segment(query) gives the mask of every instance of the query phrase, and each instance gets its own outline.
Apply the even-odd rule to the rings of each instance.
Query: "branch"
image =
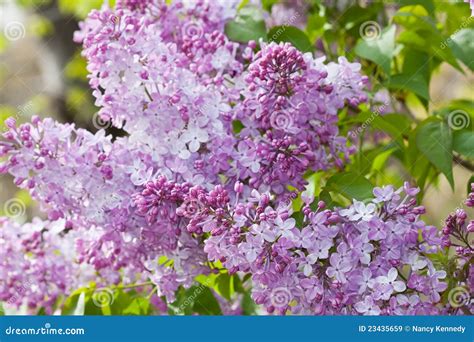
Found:
[[[461,158],[458,156],[453,156],[453,160],[456,164],[460,165],[469,170],[473,172],[474,172],[474,164],[473,164],[470,162]]]

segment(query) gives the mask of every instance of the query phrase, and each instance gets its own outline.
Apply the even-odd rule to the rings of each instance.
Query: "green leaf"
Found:
[[[84,315],[86,312],[86,305],[91,299],[92,294],[95,288],[81,288],[76,290],[72,293],[70,295],[65,301],[62,307],[61,311],[62,315]]]
[[[429,84],[430,76],[430,56],[426,52],[426,50],[422,51],[415,50],[410,48],[406,48],[403,50],[404,54],[404,60],[402,70],[402,74],[412,75],[416,74],[421,75],[427,84]]]
[[[328,190],[322,190],[319,195],[319,196],[318,200],[313,202],[311,205],[313,210],[316,210],[318,202],[321,201],[325,202],[327,208],[330,209],[334,208],[334,207],[338,206],[339,203],[336,202],[331,196],[331,195]]]
[[[426,181],[431,173],[433,173],[434,168],[428,159],[421,153],[417,146],[416,137],[420,127],[418,127],[409,134],[409,143],[404,155],[404,163],[406,168],[410,173],[416,181],[418,186],[423,189]]]
[[[188,298],[192,298],[193,302],[194,302],[193,309],[194,312],[202,315],[222,315],[222,311],[218,302],[209,288],[202,285],[192,287],[186,291]]]
[[[313,51],[313,46],[310,41],[308,37],[304,32],[297,28],[293,26],[282,25],[271,28],[267,35],[268,41],[281,42],[289,42],[295,47],[299,50],[303,52],[309,52]]]
[[[327,21],[326,17],[320,13],[316,12],[309,15],[307,21],[306,32],[310,41],[314,42],[317,38],[321,37],[324,31],[324,28]]]
[[[395,139],[399,141],[399,145],[403,146],[402,141],[403,135],[406,135],[410,130],[411,126],[411,122],[409,118],[405,115],[394,113],[389,114],[377,116],[372,123],[375,129],[379,129],[387,133]]]
[[[448,125],[442,121],[438,120],[432,120],[428,119],[422,124],[417,131],[416,138],[416,144],[418,148],[422,153],[437,169],[445,175],[452,187],[454,187],[454,183],[452,167],[452,136],[451,131]]]
[[[102,302],[99,306],[100,306],[104,315],[118,315],[123,314],[123,311],[132,304],[133,299],[129,292],[127,292],[122,289],[115,288],[109,292],[104,292],[106,300]],[[113,297],[108,297],[110,293]],[[109,301],[108,298],[112,298]]]
[[[60,11],[66,14],[71,14],[75,15],[79,19],[84,19],[87,15],[93,9],[99,9],[104,1],[100,0],[94,0],[80,1],[58,0],[58,4]],[[114,5],[109,3],[110,7]]]
[[[243,297],[242,302],[242,306],[243,314],[246,315],[255,315],[256,313],[256,309],[257,307],[255,303],[248,292],[246,292]]]
[[[240,133],[245,126],[244,126],[240,120],[233,120],[232,123],[233,128],[233,132],[236,134]]]
[[[433,0],[399,0],[399,5],[401,6],[414,5],[420,5],[424,7],[427,12],[431,15],[435,14],[434,13],[435,7]]]
[[[443,47],[443,43],[449,40],[449,37],[444,37],[440,35],[437,35],[430,37],[430,46],[433,53],[437,58],[448,63],[462,73],[463,71],[459,64],[450,47]]]
[[[228,22],[225,26],[225,33],[228,38],[233,41],[240,42],[244,43],[252,40],[257,41],[262,37],[265,41],[266,35],[266,29],[264,20],[257,19],[251,15],[241,15],[234,20]]]
[[[446,46],[446,44],[448,37],[443,36],[436,26],[436,24],[433,18],[429,16],[427,11],[422,5],[417,5],[413,6],[407,6],[400,8],[393,18],[394,22],[403,26],[408,30],[417,34],[418,37],[422,37],[427,43],[426,46],[428,51],[438,59],[442,61],[446,61],[461,72],[463,72],[459,65],[450,48]],[[402,38],[405,43],[411,44],[409,40],[405,37]],[[415,45],[419,45],[420,43],[419,39],[416,39]]]
[[[359,56],[374,62],[382,68],[388,76],[390,74],[391,64],[395,49],[395,33],[396,29],[395,25],[391,25],[383,30],[378,38],[370,39],[360,39],[355,48],[355,53]]]
[[[375,129],[380,130],[387,133],[395,139],[400,147],[403,147],[403,136],[407,134],[410,131],[412,122],[410,120],[406,115],[395,113],[380,115],[376,109],[374,112],[368,111],[364,111],[349,120],[349,123],[362,123],[361,127],[354,130],[351,132],[357,133],[362,132],[359,130],[371,127]]]
[[[186,290],[181,286],[175,294],[176,300],[172,303],[168,304],[168,315],[192,315],[193,311],[193,305],[194,303],[193,298],[189,298]]]
[[[333,22],[338,25],[342,28],[348,33],[353,36],[359,36],[359,24],[369,21],[373,21],[377,20],[377,16],[383,9],[383,2],[374,2],[369,6],[362,7],[358,5],[356,1],[351,1],[342,13],[336,14],[338,19]],[[338,34],[342,34],[339,31]]]
[[[431,74],[431,66],[434,64],[430,55],[425,52],[429,49],[425,47],[421,49],[412,48],[412,46],[408,45],[403,50],[404,58],[402,70],[402,74],[409,75],[417,75],[417,77],[424,80],[424,85],[425,83],[428,90],[429,86]],[[416,95],[425,108],[428,109],[428,100],[418,95]],[[412,33],[407,31],[406,31],[403,33]]]
[[[297,212],[292,212],[294,213],[290,216],[294,219],[295,219],[295,226],[298,228],[302,228],[304,223],[304,218],[305,218],[303,213],[301,212],[303,211],[295,211]]]
[[[455,57],[462,61],[471,71],[474,71],[474,28],[465,28],[455,33],[452,38],[447,40],[447,44],[451,49]]]
[[[249,0],[242,0],[238,6],[237,9],[240,10],[246,6],[249,2]]]
[[[422,6],[418,5],[412,6],[404,6],[399,9],[395,14],[393,18],[394,22],[408,29],[415,31],[425,30],[426,31],[431,31],[436,28],[432,19],[428,17],[428,13],[426,9]]]
[[[228,300],[230,300],[234,292],[234,287],[233,276],[231,276],[227,273],[223,273],[218,276],[216,280],[216,292],[217,292],[223,297]]]
[[[396,149],[397,148],[392,148],[378,154],[377,155],[373,160],[371,170],[380,172],[383,168],[388,159]]]
[[[351,172],[345,173],[339,173],[335,175],[328,179],[326,186],[329,190],[335,191],[343,195],[350,200],[355,199],[360,200],[364,200],[373,197],[372,190],[373,186],[369,180],[362,176]]]
[[[458,131],[454,133],[453,138],[453,150],[469,158],[474,158],[474,132],[465,130],[461,130],[463,131]]]
[[[88,73],[87,68],[87,63],[85,59],[81,54],[77,52],[67,64],[64,70],[64,73],[68,78],[73,79],[77,79],[85,81],[87,80]]]
[[[411,48],[410,51],[413,51],[413,49],[416,49],[420,51],[427,51],[429,48],[429,42],[423,37],[421,33],[419,33],[411,31],[403,31],[398,35],[397,40],[398,43],[402,44]]]
[[[278,3],[278,0],[262,0],[262,7],[266,10],[270,12],[271,11],[271,7],[275,4]],[[247,1],[248,3],[248,0]]]
[[[439,14],[444,15],[448,18],[458,18],[462,20],[446,20],[444,23],[444,27],[448,35],[450,35],[465,27],[470,23],[472,19],[469,4],[462,1],[455,3],[451,3],[445,2],[441,3],[436,10]]]
[[[429,92],[428,85],[425,79],[419,74],[398,74],[392,76],[390,80],[388,81],[387,86],[392,89],[403,90],[408,90],[412,92],[426,100],[429,100]]]
[[[235,292],[242,294],[245,293],[245,289],[243,285],[243,283],[239,276],[236,274],[234,274],[233,277],[234,286]]]
[[[136,297],[138,298],[134,298],[131,302],[122,312],[123,315],[146,315],[150,313],[150,302],[146,298],[140,297]]]

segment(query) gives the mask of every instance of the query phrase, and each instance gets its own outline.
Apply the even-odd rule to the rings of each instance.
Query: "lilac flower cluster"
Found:
[[[353,149],[349,147],[345,138],[339,135],[337,124],[337,111],[347,104],[356,105],[367,99],[365,94],[361,91],[367,83],[367,77],[359,75],[360,65],[349,62],[341,56],[338,63],[323,64],[324,58],[314,59],[310,53],[303,54],[288,43],[271,43],[267,45],[262,44],[261,50],[255,54],[244,78],[246,85],[242,92],[246,99],[235,107],[236,117],[245,127],[239,135],[243,142],[238,146],[239,151],[243,150],[244,158],[240,158],[242,166],[250,166],[248,184],[258,189],[262,185],[265,190],[269,188],[276,193],[281,193],[285,190],[282,184],[290,185],[300,190],[304,189],[305,181],[303,177],[306,170],[323,170],[336,166],[341,168]],[[253,162],[249,165],[248,158]],[[246,180],[241,175],[240,180]]]
[[[321,314],[430,314],[439,312],[440,293],[447,289],[446,276],[427,256],[439,252],[443,240],[436,228],[425,224],[420,218],[425,209],[416,205],[416,190],[407,185],[397,190],[390,186],[374,189],[374,198],[366,202],[355,201],[349,208],[325,209],[325,202],[315,204],[307,197],[300,218],[290,204],[306,186],[305,174],[344,166],[354,149],[338,129],[338,113],[342,108],[366,101],[367,77],[360,75],[360,65],[339,57],[337,64],[299,51],[289,43],[231,42],[224,33],[225,22],[236,16],[239,1],[217,0],[174,1],[169,5],[163,0],[120,0],[116,7],[92,11],[74,38],[83,44],[89,77],[101,120],[107,121],[127,134],[114,139],[101,130],[94,134],[71,125],[33,117],[31,123],[17,124],[13,118],[6,121],[8,129],[0,143],[0,171],[12,175],[17,186],[27,189],[51,222],[65,228],[54,234],[35,229],[38,224],[0,226],[0,243],[6,244],[0,271],[8,281],[0,286],[0,300],[7,300],[30,271],[37,286],[53,288],[45,298],[30,290],[14,303],[18,306],[26,301],[50,308],[60,292],[67,293],[79,284],[73,276],[80,265],[91,266],[104,284],[131,283],[148,278],[157,286],[157,295],[172,303],[179,288],[192,286],[197,275],[208,274],[219,262],[231,273],[252,275],[252,298],[270,313]],[[62,248],[62,241],[74,241],[73,257],[53,256],[55,248]],[[33,238],[35,262],[25,259],[24,253]],[[463,226],[457,217],[449,226],[449,235]],[[14,273],[9,261],[20,260]],[[62,275],[41,279],[42,273]],[[225,312],[239,312],[231,304]]]
[[[153,269],[157,268],[152,261],[163,255],[173,258],[174,254],[180,254],[183,265],[175,261],[175,269],[160,267],[154,273],[156,279],[178,278],[181,282],[173,282],[175,287],[166,293],[173,299],[174,292],[180,284],[191,284],[195,276],[203,272],[200,264],[205,262],[205,257],[197,242],[187,234],[178,234],[179,226],[170,218],[166,225],[162,222],[148,224],[142,215],[135,215],[132,198],[137,191],[136,182],[142,182],[143,176],[137,170],[137,161],[146,160],[148,156],[129,147],[127,138],[118,139],[111,143],[111,137],[106,137],[103,130],[94,134],[67,124],[60,124],[48,119],[42,121],[33,116],[32,123],[22,124],[17,128],[13,119],[9,119],[6,123],[10,129],[4,134],[5,140],[0,143],[0,156],[9,156],[8,160],[0,168],[13,175],[15,184],[30,191],[50,220],[66,219],[70,230],[91,227],[75,237],[79,262],[92,264],[108,282],[113,284],[121,281],[121,274],[127,274],[131,281],[138,280],[134,274],[149,270],[148,263],[153,264]]]
[[[353,149],[346,145],[345,138],[338,136],[337,111],[347,103],[354,105],[366,99],[363,89],[368,79],[359,74],[360,65],[348,63],[343,57],[338,63],[323,64],[323,58],[315,59],[309,54],[304,55],[289,44],[261,44],[261,50],[255,54],[256,42],[250,42],[247,46],[230,42],[223,33],[225,21],[235,14],[235,3],[227,1],[221,7],[206,1],[196,1],[194,7],[178,1],[168,6],[159,1],[141,11],[134,10],[138,5],[121,7],[115,10],[107,8],[92,12],[75,39],[83,42],[90,73],[90,84],[100,107],[99,116],[130,133],[129,144],[140,149],[151,158],[148,163],[137,164],[142,181],[151,180],[152,169],[171,179],[210,186],[220,181],[218,175],[226,176],[229,185],[238,180],[247,181],[256,188],[270,186],[280,193],[284,191],[283,183],[302,189],[304,184],[303,175],[308,169],[321,170],[336,165],[341,167]],[[245,126],[238,136],[234,135],[233,124],[238,120]]]
[[[454,247],[455,251],[455,257],[453,262],[454,268],[452,276],[453,281],[459,286],[467,287],[471,292],[474,287],[474,219],[469,221],[467,211],[459,207],[455,212],[450,214],[445,220],[445,224],[442,230],[442,245],[447,248]],[[471,190],[465,202],[466,207],[474,207],[474,183],[471,183]],[[474,313],[474,306],[470,306],[471,313]]]
[[[427,255],[439,252],[441,239],[436,228],[425,224],[420,218],[425,208],[417,206],[414,198],[418,190],[405,185],[403,189],[394,190],[391,186],[374,189],[375,198],[366,203],[356,201],[346,209],[326,210],[324,202],[318,202],[316,211],[312,211],[309,200],[303,209],[304,217],[301,224],[297,224],[292,212],[291,204],[285,204],[268,193],[260,193],[254,189],[244,197],[248,189],[238,182],[234,195],[219,185],[209,192],[199,187],[191,188],[177,211],[178,215],[189,220],[187,231],[206,237],[204,247],[210,261],[220,262],[232,273],[238,272],[251,273],[253,282],[252,296],[256,303],[264,305],[269,313],[322,314],[433,314],[438,312],[437,304],[440,300],[440,295],[447,287],[445,271],[437,271]]]
[[[87,265],[80,265],[76,260],[74,244],[78,234],[74,233],[63,235],[67,225],[64,220],[49,222],[36,219],[31,223],[21,225],[5,218],[0,218],[0,301],[4,303],[5,308],[25,306],[25,312],[34,312],[39,308],[43,308],[47,314],[53,314],[54,306],[62,297],[64,293],[68,293],[92,280],[96,280],[93,268]]]

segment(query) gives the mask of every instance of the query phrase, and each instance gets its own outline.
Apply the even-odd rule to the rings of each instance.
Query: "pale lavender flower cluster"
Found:
[[[67,124],[60,124],[48,119],[42,121],[33,116],[32,123],[22,124],[17,128],[13,119],[7,120],[9,131],[4,134],[5,140],[0,143],[0,156],[9,156],[8,160],[0,166],[3,171],[8,171],[14,178],[15,184],[30,191],[50,220],[67,219],[70,230],[89,227],[76,236],[76,247],[78,254],[78,261],[92,264],[109,283],[119,283],[121,274],[129,274],[130,281],[136,281],[134,274],[153,269],[155,278],[160,279],[176,278],[171,291],[165,292],[173,299],[175,289],[182,284],[192,284],[194,277],[204,271],[201,265],[205,260],[205,256],[198,244],[189,234],[178,234],[179,227],[173,219],[149,225],[142,215],[135,215],[132,197],[137,191],[135,183],[142,177],[137,169],[137,162],[149,160],[149,156],[136,149],[130,148],[127,138],[117,139],[111,144],[111,137],[106,137],[103,130],[94,134]],[[172,258],[179,253],[183,265],[176,261],[174,269],[156,266],[152,261],[164,255]],[[153,268],[147,267],[147,263],[153,264]]]
[[[43,308],[46,314],[52,314],[57,301],[63,299],[63,295],[70,292],[92,280],[97,280],[93,268],[87,265],[81,265],[76,262],[75,243],[76,233],[66,234],[67,224],[63,219],[53,222],[43,221],[36,219],[32,222],[22,226],[12,220],[0,217],[0,302],[3,302],[5,308],[14,308],[24,305],[25,312],[34,312],[39,308]]]
[[[310,207],[312,200],[308,199],[300,217],[292,211],[291,202],[306,185],[305,175],[311,172],[343,167],[353,149],[345,137],[338,135],[338,113],[344,106],[356,106],[367,99],[364,91],[368,79],[360,74],[360,65],[340,57],[337,63],[300,52],[289,43],[250,42],[246,44],[233,43],[224,34],[225,23],[236,15],[238,1],[194,0],[189,1],[125,0],[112,9],[106,6],[89,14],[75,38],[83,43],[90,81],[100,118],[123,130],[126,136],[113,139],[102,130],[94,134],[70,125],[33,117],[32,122],[19,125],[12,118],[6,121],[8,129],[0,143],[1,172],[10,173],[19,187],[28,189],[52,222],[63,222],[66,227],[57,238],[74,239],[75,263],[92,265],[106,284],[149,279],[157,285],[158,295],[172,302],[179,287],[191,287],[197,275],[210,273],[212,264],[219,262],[231,273],[246,273],[252,275],[252,297],[270,313],[335,314],[436,314],[441,292],[446,289],[445,274],[434,266],[427,255],[438,252],[442,241],[436,228],[426,225],[419,217],[425,212],[415,202],[416,189],[375,188],[373,200],[354,203],[346,209],[326,210],[323,202]],[[74,273],[74,267],[57,262],[64,274],[51,282],[66,293],[77,284],[63,279]],[[28,241],[29,236],[15,234],[4,225],[0,229],[8,246]],[[2,301],[18,286],[10,278],[8,261],[0,269],[9,283],[2,287]],[[39,263],[27,268],[47,267],[52,253],[38,254]],[[11,260],[25,251],[8,247],[4,260]],[[33,293],[14,304],[37,299]],[[39,305],[49,306],[50,302],[38,300]],[[20,230],[33,231],[30,224]]]

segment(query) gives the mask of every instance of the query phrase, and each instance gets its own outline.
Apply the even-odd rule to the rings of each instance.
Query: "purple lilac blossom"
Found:
[[[456,245],[461,262],[468,263],[472,254],[468,236],[474,225],[461,210],[449,218],[442,234],[421,220],[424,208],[416,205],[417,189],[406,185],[398,190],[390,186],[374,189],[374,199],[366,203],[354,200],[348,208],[326,209],[323,201],[314,212],[310,207],[313,198],[306,197],[302,224],[298,224],[290,202],[306,187],[306,173],[345,167],[355,149],[338,130],[338,111],[365,102],[368,78],[360,73],[361,66],[340,56],[336,63],[299,51],[289,43],[233,43],[224,34],[225,22],[236,15],[238,1],[173,1],[171,6],[160,0],[128,0],[90,12],[74,39],[83,44],[90,84],[102,119],[125,131],[127,136],[113,139],[102,130],[94,134],[71,125],[33,117],[31,123],[17,124],[13,118],[6,121],[8,129],[0,142],[1,172],[13,175],[16,186],[27,189],[49,219],[45,225],[66,226],[60,233],[38,232],[39,220],[22,226],[2,220],[0,243],[6,244],[4,261],[14,259],[33,244],[34,263],[22,257],[15,273],[8,263],[0,264],[0,272],[8,282],[0,284],[0,299],[7,300],[26,276],[50,293],[42,299],[34,289],[12,304],[34,303],[50,309],[56,297],[84,284],[85,279],[75,277],[78,265],[96,271],[105,284],[136,281],[136,275],[157,285],[156,306],[163,307],[174,300],[177,289],[192,286],[197,275],[213,272],[211,263],[220,263],[232,274],[250,274],[253,283],[252,298],[272,314],[439,314],[440,296],[447,288],[446,275],[427,256],[454,244],[452,236],[467,238],[467,245]],[[53,256],[64,240],[71,253]],[[45,271],[62,274],[54,279],[38,277]],[[224,312],[239,312],[232,303],[227,303]],[[282,291],[288,298],[283,303],[274,296]],[[244,127],[238,132],[234,131],[236,121]],[[466,204],[473,206],[472,192]],[[23,268],[31,270],[32,274],[18,272]]]

